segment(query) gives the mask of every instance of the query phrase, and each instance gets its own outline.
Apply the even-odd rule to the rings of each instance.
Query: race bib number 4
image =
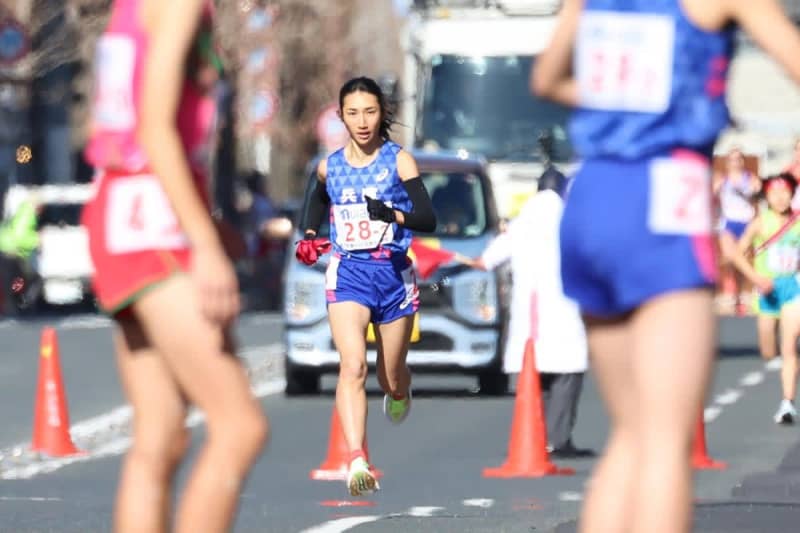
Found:
[[[382,221],[374,221],[369,219],[366,202],[357,204],[339,205],[334,206],[334,218],[336,230],[336,242],[345,250],[359,250],[376,248],[381,244],[386,244],[394,239],[393,226]]]
[[[648,14],[592,11],[581,15],[575,52],[576,76],[580,106],[594,109],[657,113],[666,111],[671,97],[675,27],[673,19],[669,16]]]
[[[135,126],[136,116],[133,99],[133,79],[136,56],[135,43],[127,36],[108,35],[100,38],[97,45],[92,119],[95,125],[111,131],[126,131]]]
[[[709,235],[712,229],[710,172],[709,165],[700,158],[655,158],[650,165],[650,192],[648,216],[648,226],[653,233],[664,234]]]
[[[129,253],[150,250],[183,249],[189,246],[188,239],[182,230],[167,198],[155,176],[143,175],[116,180],[109,185],[105,218],[106,226],[106,245],[109,252],[114,254]]]

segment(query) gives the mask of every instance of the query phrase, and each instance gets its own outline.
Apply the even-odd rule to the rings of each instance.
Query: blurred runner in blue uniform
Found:
[[[566,204],[561,228],[562,276],[565,293],[578,302],[587,323],[592,364],[612,422],[607,449],[590,482],[580,525],[581,532],[689,532],[692,495],[690,444],[711,373],[715,335],[712,295],[716,272],[712,240],[710,157],[717,137],[730,121],[724,97],[736,22],[785,67],[795,80],[800,80],[800,34],[775,0],[566,0],[550,47],[537,59],[531,82],[534,93],[575,107],[570,136],[582,161]]]

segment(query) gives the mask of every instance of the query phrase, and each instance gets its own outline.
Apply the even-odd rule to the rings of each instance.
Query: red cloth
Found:
[[[415,264],[418,272],[421,279],[426,279],[432,275],[439,267],[451,261],[456,253],[443,249],[439,249],[428,246],[418,239],[413,238],[410,246],[415,258]]]
[[[331,244],[329,240],[324,238],[316,238],[314,239],[305,239],[298,241],[295,253],[296,258],[305,264],[310,266],[317,262],[320,256],[331,250]]]

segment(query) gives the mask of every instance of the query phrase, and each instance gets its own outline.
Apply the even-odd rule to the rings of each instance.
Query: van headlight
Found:
[[[494,275],[488,272],[467,272],[453,280],[453,306],[455,311],[464,318],[476,324],[486,325],[496,323],[498,315],[497,287]]]
[[[324,285],[320,283],[315,283],[304,280],[300,280],[287,283],[284,295],[284,310],[287,323],[293,325],[305,325],[313,323],[325,317],[326,309],[324,298]]]

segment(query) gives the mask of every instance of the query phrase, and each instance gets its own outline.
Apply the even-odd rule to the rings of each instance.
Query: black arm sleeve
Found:
[[[316,186],[309,199],[309,203],[306,213],[306,219],[302,228],[304,232],[309,229],[317,232],[328,210],[330,203],[330,199],[327,192],[325,184],[318,180]]]
[[[433,232],[436,227],[436,219],[430,198],[421,178],[418,176],[411,179],[403,181],[403,186],[412,204],[412,208],[411,212],[399,211],[403,213],[404,221],[403,226],[416,231],[427,232]]]

